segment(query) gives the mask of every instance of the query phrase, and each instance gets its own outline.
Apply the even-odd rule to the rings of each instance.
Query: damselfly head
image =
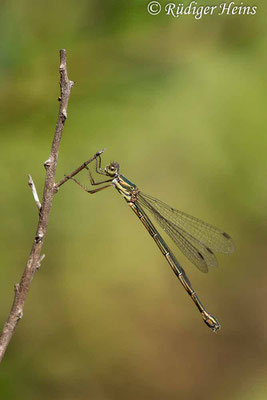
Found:
[[[116,176],[119,172],[119,168],[120,168],[119,164],[116,162],[114,161],[109,164],[109,165],[105,167],[105,171],[107,175],[112,177]]]

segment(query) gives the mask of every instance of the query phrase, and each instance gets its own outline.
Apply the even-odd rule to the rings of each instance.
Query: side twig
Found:
[[[60,50],[60,88],[61,94],[59,100],[60,101],[59,112],[54,137],[49,158],[44,165],[46,169],[46,175],[44,187],[42,204],[41,205],[34,185],[30,177],[28,182],[32,189],[35,201],[39,210],[39,217],[37,229],[30,254],[27,263],[26,267],[21,278],[20,283],[15,285],[15,294],[14,299],[9,316],[1,334],[0,339],[0,363],[2,360],[8,345],[13,335],[18,322],[22,317],[24,304],[35,272],[39,267],[44,256],[40,256],[46,233],[48,224],[49,216],[53,198],[57,190],[55,188],[55,176],[60,143],[67,115],[67,108],[71,90],[74,83],[68,79],[66,60],[66,50]]]
[[[41,203],[40,203],[38,194],[34,183],[32,178],[30,174],[28,176],[28,183],[31,188],[35,203],[36,203],[39,213],[41,209]]]
[[[62,185],[85,168],[86,168],[86,166],[103,153],[106,149],[104,148],[96,153],[95,155],[85,162],[72,172],[64,177],[63,179],[56,184],[55,185],[55,189],[58,190],[61,185]]]

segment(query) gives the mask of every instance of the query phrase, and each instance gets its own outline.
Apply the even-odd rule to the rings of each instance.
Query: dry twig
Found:
[[[4,355],[8,345],[13,335],[18,322],[22,318],[24,305],[35,271],[40,268],[41,262],[45,256],[40,256],[46,233],[48,224],[49,216],[53,198],[57,190],[55,187],[55,178],[59,147],[67,115],[67,108],[71,90],[74,83],[68,79],[66,61],[66,50],[60,50],[60,86],[61,94],[59,99],[60,103],[56,128],[49,158],[44,164],[46,171],[46,175],[44,187],[42,204],[41,205],[32,179],[29,176],[29,185],[31,186],[35,202],[39,211],[39,217],[37,229],[30,254],[26,266],[19,284],[15,284],[15,294],[13,304],[8,319],[4,326],[0,339],[0,363]]]

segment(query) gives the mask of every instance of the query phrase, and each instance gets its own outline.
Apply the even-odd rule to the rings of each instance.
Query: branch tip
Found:
[[[108,149],[104,148],[102,150],[98,151],[95,155],[95,157],[99,156],[100,155]]]
[[[30,174],[28,174],[28,184],[31,188],[34,199],[35,202],[39,212],[40,212],[41,208],[41,204],[39,200],[38,194],[34,183],[32,178]]]

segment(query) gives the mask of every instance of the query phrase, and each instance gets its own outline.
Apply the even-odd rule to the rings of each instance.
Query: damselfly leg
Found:
[[[77,181],[75,178],[71,177],[70,179],[76,183],[78,185],[85,191],[90,194],[93,194],[103,190],[111,186],[113,185],[111,184],[109,184],[102,187],[96,189],[90,190],[84,185]]]
[[[110,182],[114,179],[110,178],[112,179],[109,179],[103,181],[95,182],[95,181],[92,175],[88,166],[86,166],[86,168],[88,171],[90,181],[92,185],[99,185],[105,183]],[[107,175],[105,174],[104,174],[105,176]]]
[[[95,160],[96,160],[96,172],[99,174],[106,176],[106,175],[105,171],[101,168],[101,155],[98,155]]]
[[[103,187],[96,189],[92,190],[88,189],[85,185],[82,184],[74,178],[72,177],[69,178],[71,179],[84,190],[88,193],[93,194],[98,192],[106,188],[111,186],[111,184],[103,186]],[[88,166],[85,167],[88,171],[90,182],[93,186],[96,185],[100,185],[105,183],[110,182],[114,179],[112,178],[110,178],[102,181],[96,182],[94,179]],[[97,158],[96,156],[96,171],[97,173],[102,175],[107,176],[106,173],[104,173],[101,167],[101,157],[99,154]],[[99,159],[99,165],[98,162],[98,157]]]

